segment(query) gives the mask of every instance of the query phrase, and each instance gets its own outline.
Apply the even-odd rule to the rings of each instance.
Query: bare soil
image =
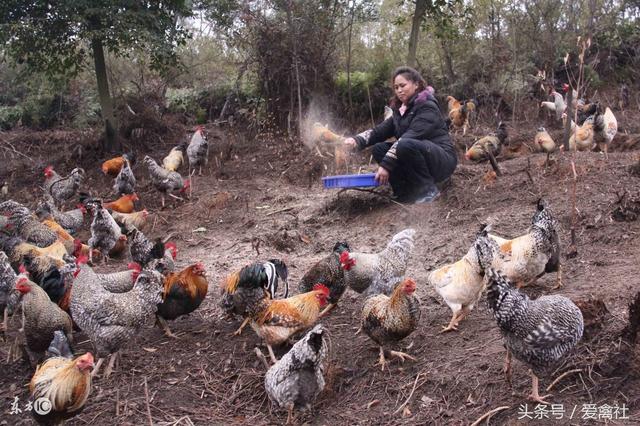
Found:
[[[511,147],[499,157],[503,177],[493,179],[488,164],[460,163],[450,186],[435,203],[402,207],[374,193],[323,191],[318,177],[334,172],[332,160],[308,151],[300,144],[270,135],[248,141],[227,129],[211,128],[212,157],[203,177],[195,176],[193,198],[161,210],[159,198],[149,183],[140,160],[146,154],[138,149],[139,206],[152,212],[146,232],[152,236],[169,236],[179,244],[179,267],[201,259],[207,266],[210,288],[208,297],[199,310],[170,324],[178,339],[169,339],[157,328],[143,329],[124,350],[121,363],[110,379],[96,378],[86,409],[69,424],[126,425],[284,424],[287,414],[269,403],[263,384],[265,370],[252,349],[262,343],[249,327],[240,337],[230,336],[240,323],[224,318],[218,306],[218,285],[228,273],[254,260],[279,257],[288,262],[293,289],[305,270],[329,252],[337,240],[347,240],[355,251],[380,251],[394,233],[411,226],[419,232],[407,274],[416,280],[423,313],[419,328],[397,347],[417,357],[417,362],[393,363],[383,372],[376,366],[377,348],[365,334],[356,336],[362,299],[348,291],[337,309],[323,321],[330,331],[331,350],[326,388],[309,413],[298,414],[295,422],[313,424],[470,424],[492,408],[509,407],[491,417],[490,424],[520,424],[521,403],[535,406],[524,398],[532,385],[525,366],[515,360],[512,390],[501,372],[505,352],[495,323],[482,302],[462,324],[458,333],[438,334],[452,312],[426,283],[428,271],[464,256],[482,222],[491,221],[496,232],[512,238],[526,231],[539,196],[550,204],[558,220],[563,253],[568,253],[572,223],[570,204],[572,176],[568,154],[556,154],[552,166],[543,167],[544,155],[529,152],[538,123],[510,123]],[[583,404],[627,406],[629,420],[618,420],[618,424],[640,423],[640,368],[638,347],[630,346],[619,337],[628,320],[628,305],[640,288],[640,222],[638,216],[640,176],[633,171],[638,162],[638,111],[619,117],[621,130],[606,162],[599,152],[577,153],[577,211],[575,229],[577,252],[571,259],[562,254],[564,287],[554,291],[555,274],[547,275],[525,291],[533,296],[552,293],[564,294],[581,304],[587,325],[585,336],[572,356],[550,376],[541,379],[541,393],[559,374],[579,368],[554,385],[550,402],[563,405],[564,419],[527,420],[532,424],[585,424]],[[45,165],[52,164],[63,174],[79,163],[89,176],[85,188],[110,200],[112,182],[99,172],[101,157],[92,148],[97,135],[66,131],[36,132],[20,131],[2,134],[0,178],[9,182],[9,197],[34,205]],[[32,368],[25,362],[4,363],[9,346],[18,334],[19,321],[14,318],[4,341],[0,341],[0,424],[31,424],[28,414],[10,415],[14,396],[26,404]],[[178,139],[158,143],[149,154],[160,160]],[[490,129],[486,125],[455,141],[461,148]],[[367,167],[368,155],[352,160],[352,173],[361,164]],[[79,350],[91,348],[82,333],[75,339]],[[115,270],[127,262],[123,259],[106,268]],[[560,128],[551,131],[559,139]]]

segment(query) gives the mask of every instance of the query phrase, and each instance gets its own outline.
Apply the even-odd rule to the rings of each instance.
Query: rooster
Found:
[[[382,294],[369,297],[364,304],[361,317],[361,328],[370,338],[380,346],[379,364],[383,371],[386,362],[383,345],[401,340],[413,332],[416,328],[421,314],[419,301],[414,295],[416,284],[412,279],[408,278],[399,283],[393,291],[390,297]],[[391,355],[399,358],[404,362],[405,358],[416,360],[411,356],[402,352],[390,351]]]
[[[448,104],[448,115],[452,126],[456,129],[463,128],[463,137],[466,133],[466,130],[469,125],[468,116],[471,111],[475,110],[476,106],[475,101],[471,100],[466,102],[461,102],[452,96],[448,96],[446,99]]]
[[[173,171],[169,171],[161,167],[149,156],[145,156],[143,160],[144,164],[147,166],[152,183],[157,190],[161,192],[161,199],[163,209],[165,204],[165,195],[181,200],[181,198],[173,194],[173,192],[185,193],[189,188],[190,184],[190,179],[184,180],[179,173]]]
[[[189,161],[189,167],[195,173],[196,166],[199,170],[197,175],[202,176],[202,166],[208,163],[209,146],[205,132],[204,126],[198,126],[195,131],[186,150]],[[191,172],[188,174],[191,176]]]
[[[118,199],[114,201],[105,203],[103,205],[104,208],[115,211],[121,213],[131,213],[135,210],[134,202],[139,200],[138,196],[134,193],[135,194],[124,195]]]
[[[116,245],[121,240],[122,234],[119,226],[103,205],[99,199],[91,199],[85,202],[86,206],[93,212],[93,220],[91,226],[91,237],[88,242],[89,248],[89,261],[92,262],[93,256],[93,249],[99,249],[106,263],[108,254]]]
[[[44,171],[45,179],[44,186],[45,192],[53,198],[55,202],[62,204],[67,200],[75,196],[78,189],[84,177],[85,171],[80,168],[74,168],[68,176],[64,177],[61,176],[55,172],[52,166],[47,166]]]
[[[382,293],[388,295],[392,292],[400,278],[404,276],[411,251],[413,250],[415,230],[410,228],[397,233],[382,251],[378,253],[362,253],[343,251],[339,258],[344,270],[344,277],[346,285],[358,293],[364,293],[365,296],[374,295]]]
[[[604,152],[605,158],[608,158],[608,147],[617,133],[618,127],[617,120],[610,108],[606,107],[604,114],[597,114],[594,120],[594,124],[593,128],[594,132],[594,141],[598,146]]]
[[[550,154],[556,151],[556,145],[551,137],[544,127],[540,127],[537,131],[534,141],[535,144],[541,151],[546,153],[547,157],[546,156],[545,166],[549,164],[550,160]]]
[[[136,158],[134,153],[126,153],[121,156],[116,157],[106,161],[102,163],[101,169],[104,174],[114,178],[118,175],[126,160],[128,160],[131,165],[135,165],[135,160]]]
[[[120,213],[114,210],[110,213],[114,219],[121,227],[126,228],[134,227],[139,229],[143,228],[147,221],[149,213],[145,208],[141,211],[129,213]]]
[[[120,171],[116,177],[113,188],[116,195],[129,195],[135,192],[136,179],[131,168],[129,161],[125,159],[122,167]]]
[[[71,341],[72,325],[71,319],[69,315],[52,302],[46,292],[36,284],[28,280],[28,278],[22,276],[17,279],[15,288],[21,295],[23,310],[25,318],[24,330],[29,357],[33,363],[33,356],[36,361],[42,358],[50,343],[54,337],[54,333],[57,329],[64,332],[70,342]]]
[[[30,382],[29,387],[32,401],[44,398],[50,402],[51,408],[47,414],[40,414],[38,410],[32,410],[32,414],[38,423],[48,425],[63,424],[65,420],[70,418],[81,412],[91,391],[91,371],[94,365],[93,355],[89,352],[74,358],[68,349],[68,343],[65,335],[57,330],[47,352],[58,355],[48,359],[42,364],[38,366]]]
[[[267,394],[272,401],[288,411],[287,424],[291,424],[293,420],[293,409],[309,409],[312,402],[324,388],[325,384],[324,374],[325,370],[324,360],[327,354],[326,331],[320,324],[311,329],[302,339],[295,343],[289,352],[282,357],[279,361],[269,368],[265,376],[265,387]]]
[[[489,228],[483,226],[476,241],[464,256],[457,262],[443,266],[431,272],[428,276],[428,281],[435,289],[452,311],[452,317],[448,325],[442,328],[441,333],[458,329],[459,324],[474,308],[481,296],[484,286],[484,269],[479,266],[479,255],[487,256],[485,263],[490,262],[492,254],[497,251],[497,242],[490,239],[480,237],[486,237]],[[477,249],[477,245],[481,241],[492,245],[496,247],[493,251]]]
[[[498,243],[498,249],[492,260],[492,266],[506,274],[509,279],[517,283],[518,288],[528,285],[546,273],[557,272],[556,289],[562,286],[559,237],[556,228],[557,224],[549,208],[545,206],[542,200],[538,200],[537,207],[532,219],[532,225],[526,234],[511,240],[507,240],[490,234],[488,236]]]
[[[335,245],[331,254],[320,260],[309,269],[302,278],[298,285],[298,289],[300,293],[311,291],[312,287],[317,283],[322,283],[331,290],[328,299],[328,305],[321,314],[321,317],[325,316],[329,311],[335,307],[346,289],[345,276],[345,265],[352,265],[354,261],[348,262],[347,259],[350,248],[346,242],[337,242]],[[348,253],[342,257],[343,252]]]
[[[158,304],[158,310],[156,316],[159,324],[167,336],[176,338],[167,325],[166,320],[173,320],[181,316],[186,315],[196,310],[200,305],[206,296],[208,289],[208,284],[206,276],[206,271],[202,263],[196,263],[177,273],[170,273],[165,277],[162,303]]]
[[[500,122],[495,133],[493,133],[478,140],[469,148],[465,154],[465,159],[477,162],[489,159],[489,152],[495,157],[499,155],[506,140],[508,135],[505,123]]]
[[[243,329],[256,312],[260,301],[266,298],[275,299],[278,286],[279,278],[285,283],[284,299],[288,297],[288,270],[286,264],[277,258],[266,261],[256,262],[246,266],[228,276],[222,284],[221,289],[222,298],[220,303],[224,311],[229,315],[237,315],[243,317],[244,321],[233,335],[240,335]]]
[[[269,298],[261,299],[250,324],[254,330],[266,343],[272,363],[278,362],[271,346],[282,344],[295,334],[308,328],[314,324],[319,317],[320,309],[326,305],[329,289],[321,284],[317,284],[312,291],[287,298],[274,300]]]
[[[171,171],[177,171],[184,161],[184,155],[187,149],[187,143],[185,142],[179,145],[172,148],[167,156],[162,159],[163,166],[166,170]]]
[[[154,317],[157,310],[157,306],[162,300],[162,276],[155,271],[145,270],[140,273],[133,288],[127,292],[115,294],[107,291],[91,269],[85,265],[80,265],[80,272],[74,281],[70,302],[70,311],[75,323],[84,331],[93,343],[96,349],[96,354],[100,357],[93,374],[97,374],[105,356],[111,354],[109,364],[104,373],[106,378],[111,374],[120,348],[141,328]]]
[[[531,367],[530,373],[532,378],[532,391],[528,398],[540,404],[549,404],[543,399],[551,395],[539,396],[538,376],[551,371],[577,344],[582,337],[584,326],[583,316],[579,308],[570,299],[558,295],[544,296],[533,300],[512,286],[509,280],[502,274],[489,267],[487,271],[488,280],[487,287],[487,303],[500,329],[507,352],[505,364],[505,371],[508,381],[511,382],[511,355]]]

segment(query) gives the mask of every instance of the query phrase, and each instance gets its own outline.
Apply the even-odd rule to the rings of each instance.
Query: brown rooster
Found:
[[[47,414],[41,415],[32,409],[32,414],[38,423],[46,425],[64,424],[64,420],[71,418],[81,412],[91,391],[91,371],[94,365],[93,355],[89,352],[72,359],[72,354],[64,347],[68,345],[65,336],[56,331],[56,336],[51,343],[48,351],[57,355],[48,359],[37,368],[30,382],[29,386],[32,402],[44,397],[51,403],[51,409]]]
[[[404,279],[394,290],[390,297],[381,294],[368,298],[365,302],[362,312],[362,328],[366,334],[380,346],[379,364],[383,370],[386,363],[383,346],[385,344],[398,341],[406,337],[414,331],[420,318],[420,310],[419,301],[414,295],[416,284],[412,279]],[[402,352],[390,351],[390,355],[398,357],[404,362],[405,358],[413,360],[416,359]]]
[[[164,280],[164,287],[162,301],[158,306],[158,310],[156,314],[158,323],[168,337],[177,337],[171,332],[165,320],[174,320],[180,316],[188,314],[196,310],[200,305],[206,296],[208,289],[208,283],[206,277],[206,271],[202,263],[197,263],[188,267],[177,273],[169,273]]]
[[[273,352],[272,345],[279,345],[285,342],[295,334],[312,326],[319,319],[320,309],[326,305],[330,290],[322,284],[316,284],[312,291],[287,298],[278,300],[268,299],[261,300],[259,308],[251,323],[253,329],[266,343],[272,362],[278,362]]]

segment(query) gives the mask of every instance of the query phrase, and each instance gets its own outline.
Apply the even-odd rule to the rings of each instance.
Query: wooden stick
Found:
[[[502,406],[494,409],[486,413],[479,418],[473,423],[472,422],[471,426],[478,426],[483,420],[487,419],[487,420],[495,414],[499,412],[510,408],[510,406]]]
[[[145,398],[147,414],[150,426],[153,426],[153,423],[150,408],[150,404],[148,391],[147,380],[146,375],[144,378],[144,384]]]
[[[495,171],[497,176],[502,176],[502,174],[500,170],[497,162],[493,154],[490,149],[485,150],[485,151],[489,159],[491,165],[494,170]]]
[[[562,374],[558,377],[547,387],[546,391],[548,392],[562,379],[570,374],[577,372],[581,372],[583,370],[581,369],[573,369],[575,370],[570,370]]]
[[[402,405],[398,407],[398,409],[392,414],[394,415],[401,411],[410,401],[410,400],[414,393],[416,389],[417,383],[419,379],[422,374],[422,372],[420,372],[416,377],[415,381],[414,382],[412,390],[409,395],[408,397]]]

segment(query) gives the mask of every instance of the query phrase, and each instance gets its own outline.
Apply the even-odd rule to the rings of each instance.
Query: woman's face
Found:
[[[412,81],[407,79],[401,74],[396,76],[394,80],[394,90],[396,95],[400,101],[404,104],[417,92],[418,85]]]

